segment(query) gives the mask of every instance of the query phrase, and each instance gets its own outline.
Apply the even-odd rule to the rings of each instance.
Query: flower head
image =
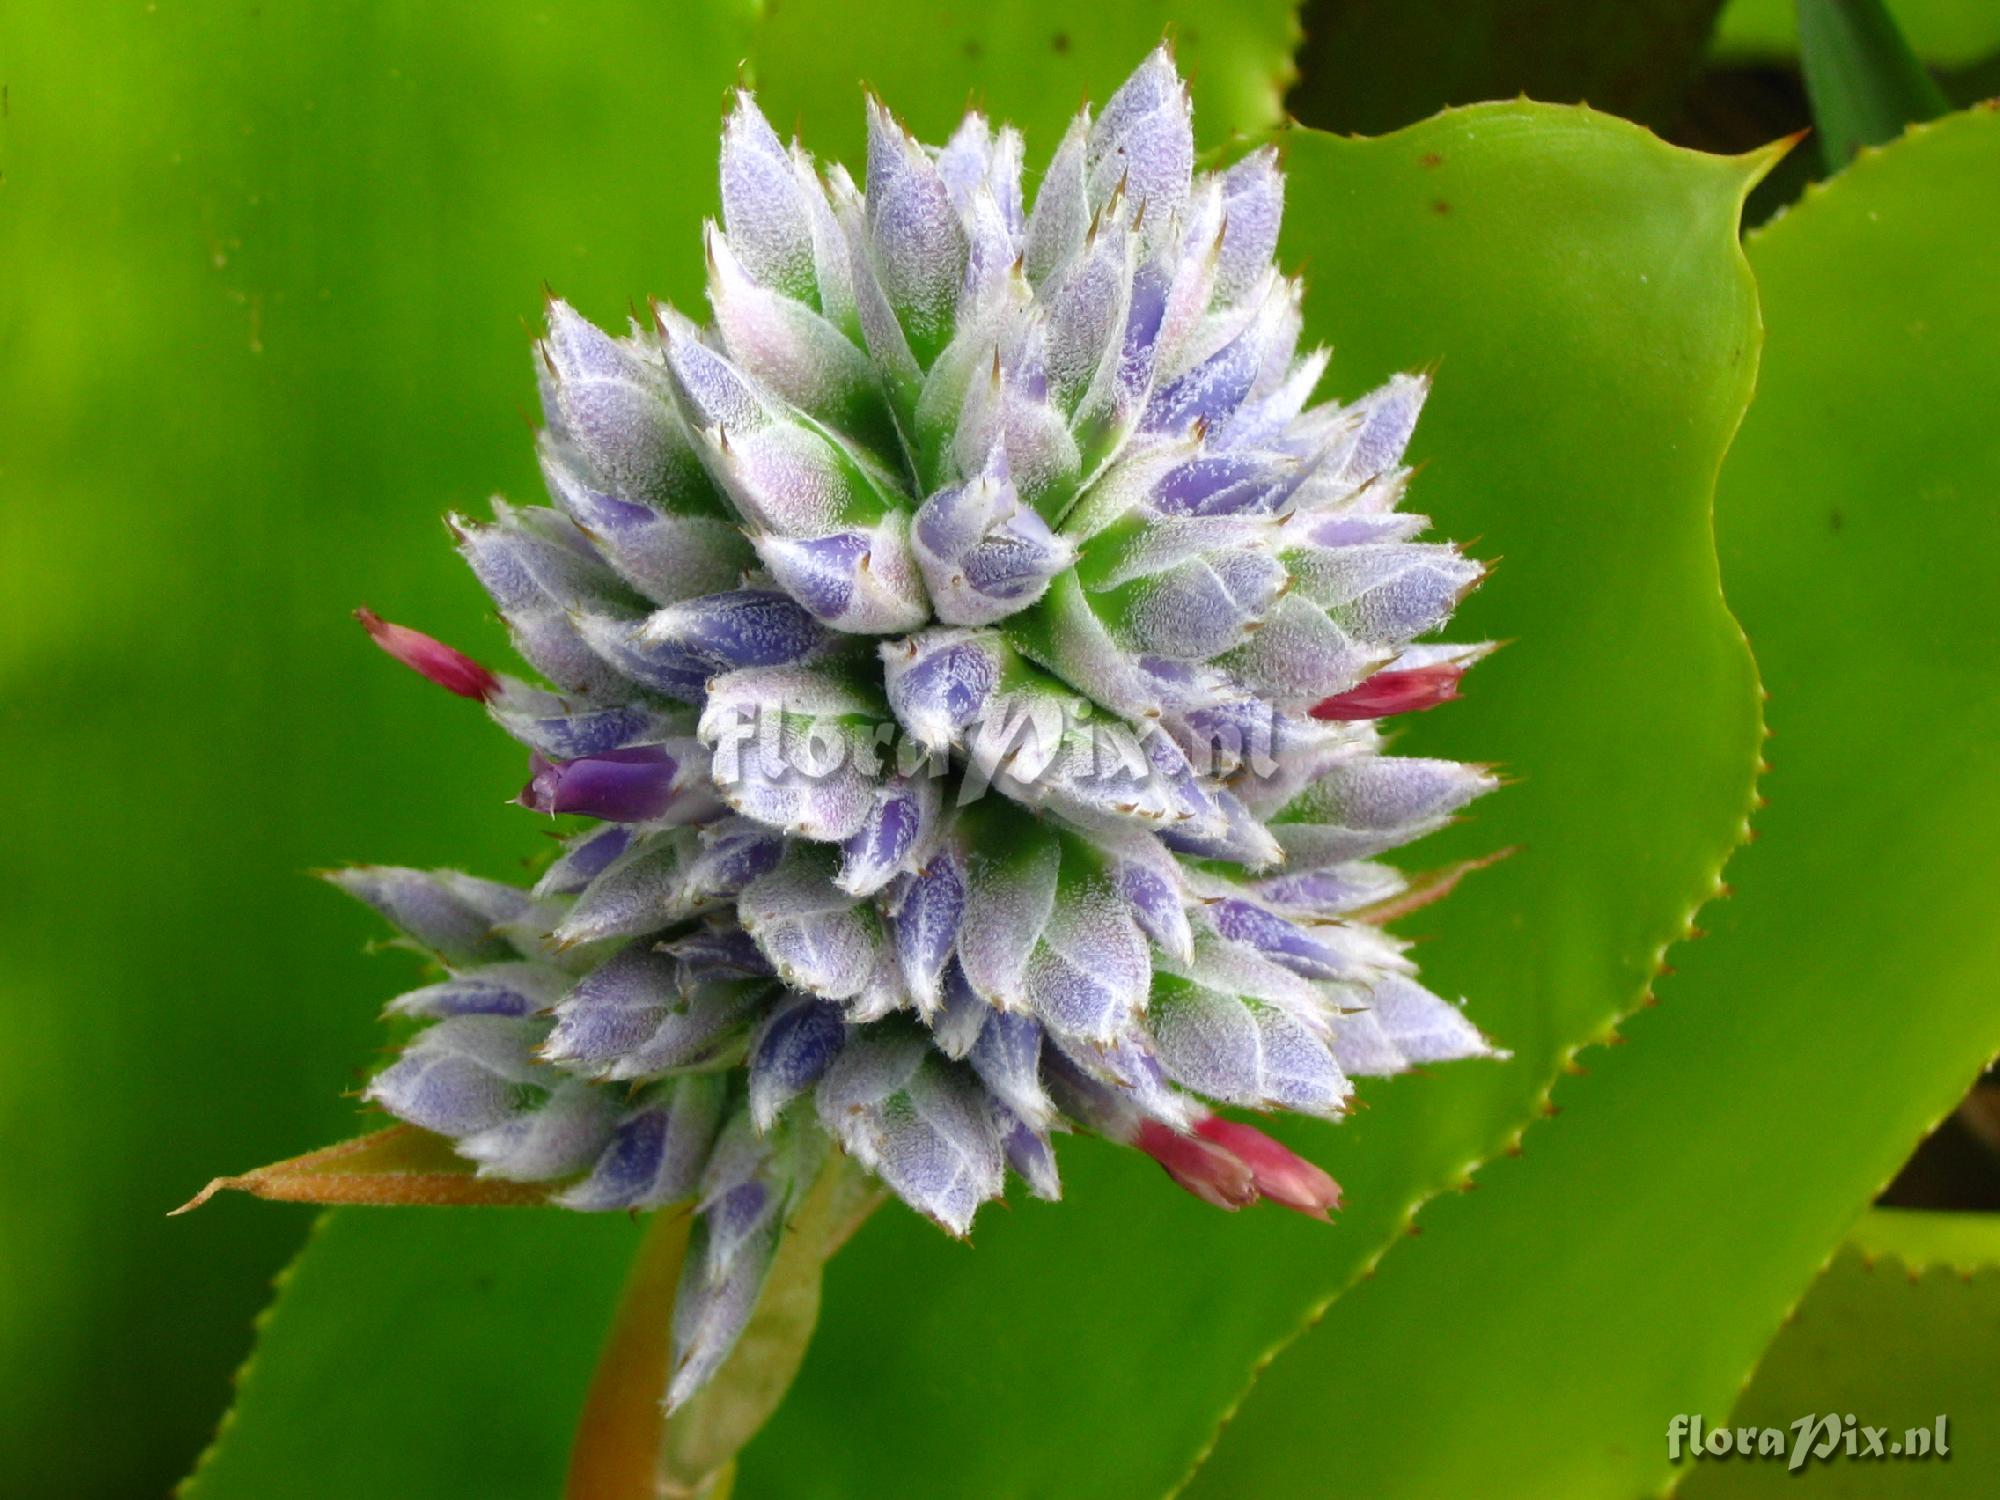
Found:
[[[676,1402],[716,1369],[746,1320],[785,1217],[830,1149],[845,1151],[916,1209],[960,1235],[1013,1170],[1038,1197],[1059,1194],[1052,1133],[1083,1128],[1140,1148],[1193,1193],[1229,1209],[1264,1198],[1322,1217],[1339,1196],[1327,1175],[1211,1105],[1340,1116],[1354,1077],[1490,1051],[1458,1009],[1420,986],[1402,944],[1368,920],[1407,887],[1377,856],[1439,826],[1494,783],[1485,768],[1383,754],[1375,718],[1443,703],[1482,648],[1423,644],[1482,572],[1399,507],[1425,381],[1403,376],[1349,406],[1311,401],[1328,356],[1299,350],[1301,287],[1272,266],[1285,184],[1272,151],[1196,174],[1187,93],[1164,49],[1061,140],[1031,206],[1022,197],[1022,139],[974,112],[941,149],[920,145],[873,99],[861,181],[781,141],[744,93],[723,127],[721,224],[708,226],[709,326],[668,309],[614,337],[552,298],[538,350],[550,508],[498,506],[490,524],[454,519],[460,548],[545,686],[496,676],[429,638],[363,617],[398,659],[486,708],[531,753],[524,807],[587,818],[531,892],[451,873],[372,869],[340,877],[450,971],[393,1008],[430,1022],[367,1091],[399,1118],[447,1135],[490,1175],[561,1182],[558,1202],[586,1211],[695,1203],[699,1224],[675,1322]]]

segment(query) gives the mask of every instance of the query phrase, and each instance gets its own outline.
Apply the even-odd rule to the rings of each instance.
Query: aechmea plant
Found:
[[[362,616],[388,652],[487,711],[530,752],[523,807],[584,820],[531,891],[451,872],[357,867],[334,877],[440,962],[444,975],[390,1007],[425,1024],[365,1095],[503,1180],[555,1183],[554,1202],[589,1212],[693,1204],[697,1218],[674,1321],[670,1406],[716,1372],[750,1315],[788,1213],[836,1151],[956,1236],[1014,1172],[1037,1197],[1059,1196],[1054,1135],[1080,1129],[1140,1148],[1192,1193],[1230,1210],[1262,1198],[1320,1216],[1338,1201],[1329,1176],[1215,1106],[1339,1117],[1352,1079],[1491,1051],[1458,1007],[1425,990],[1384,921],[1450,884],[1406,877],[1377,857],[1440,826],[1495,782],[1487,768],[1385,754],[1378,719],[1447,701],[1484,647],[1426,644],[1482,571],[1400,506],[1425,380],[1405,375],[1351,405],[1311,401],[1329,355],[1299,351],[1301,285],[1273,267],[1285,182],[1268,148],[1217,174],[1195,172],[1188,94],[1164,48],[1061,140],[1028,206],[1020,135],[971,113],[942,148],[923,147],[871,99],[864,180],[782,142],[744,92],[723,126],[720,223],[706,229],[710,324],[665,307],[615,338],[554,299],[535,353],[546,423],[538,446],[552,504],[452,520],[460,548],[542,683],[500,676],[422,634]]]

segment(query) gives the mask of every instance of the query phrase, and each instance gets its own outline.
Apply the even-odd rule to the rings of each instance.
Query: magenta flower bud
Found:
[[[1340,1203],[1340,1187],[1328,1174],[1255,1127],[1211,1115],[1194,1126],[1198,1136],[1218,1147],[1248,1169],[1254,1181],[1256,1191],[1261,1197],[1323,1221]]]
[[[463,653],[413,629],[388,622],[364,607],[353,612],[377,645],[388,654],[432,682],[463,698],[485,701],[500,689],[500,681],[493,672]]]
[[[520,805],[541,813],[574,813],[617,822],[645,822],[662,816],[672,801],[679,764],[663,745],[647,745],[555,762],[537,754],[532,757],[532,776],[519,795]]]
[[[1322,720],[1341,721],[1365,720],[1405,713],[1428,710],[1458,697],[1458,685],[1465,672],[1462,665],[1444,663],[1405,670],[1380,670],[1354,688],[1320,702],[1309,710],[1311,717]]]
[[[1251,1167],[1229,1150],[1196,1136],[1183,1135],[1153,1119],[1142,1120],[1131,1143],[1157,1161],[1178,1186],[1213,1206],[1234,1211],[1257,1201],[1260,1185]]]

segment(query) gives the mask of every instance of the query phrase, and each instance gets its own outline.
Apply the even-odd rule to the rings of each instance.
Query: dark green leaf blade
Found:
[[[2000,48],[2000,9],[1987,0],[1894,0],[1894,15],[1915,54],[1929,64],[1958,67],[1971,63]],[[1731,0],[1724,8],[1717,30],[1715,51],[1724,61],[1781,58],[1793,55],[1796,49],[1796,0]]]
[[[1894,139],[1908,124],[1931,120],[1947,112],[1948,104],[1905,40],[1882,0],[1798,0],[1798,42],[1801,64],[1823,155],[1830,171],[1845,166],[1864,145],[1880,145]]]
[[[1300,55],[1301,81],[1288,102],[1297,119],[1318,129],[1373,134],[1402,127],[1450,105],[1521,96],[1549,102],[1580,102],[1657,127],[1669,124],[1703,55],[1723,0],[1492,0],[1457,0],[1450,6],[1372,3],[1368,0],[1313,0],[1304,13],[1306,40]]]

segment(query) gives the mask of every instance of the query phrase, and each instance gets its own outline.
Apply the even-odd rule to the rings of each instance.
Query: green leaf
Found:
[[[1948,111],[1946,99],[1913,54],[1881,0],[1799,0],[1799,52],[1822,155],[1831,171],[1846,165],[1864,145],[1879,145],[1896,138],[1908,124],[1934,119]]]
[[[1736,242],[1736,207],[1758,167],[1675,151],[1633,125],[1575,109],[1511,104],[1464,109],[1377,142],[1290,133],[1287,263],[1308,265],[1307,334],[1338,345],[1333,384],[1351,397],[1397,370],[1438,364],[1431,404],[1417,434],[1416,506],[1507,563],[1465,608],[1457,635],[1516,640],[1467,679],[1465,700],[1421,717],[1405,735],[1411,750],[1501,761],[1520,780],[1413,857],[1421,865],[1524,847],[1403,925],[1425,935],[1425,972],[1516,1055],[1363,1086],[1367,1107],[1339,1127],[1293,1121],[1277,1128],[1344,1183],[1347,1206],[1333,1228],[1273,1210],[1224,1216],[1180,1193],[1144,1158],[1085,1139],[1062,1143],[1067,1202],[984,1218],[970,1251],[903,1214],[882,1214],[830,1268],[821,1328],[790,1400],[742,1458],[744,1492],[762,1497],[905,1492],[933,1497],[1060,1494],[1068,1500],[1159,1494],[1179,1480],[1261,1357],[1401,1237],[1413,1209],[1514,1137],[1571,1051],[1639,1000],[1661,951],[1710,892],[1747,809],[1758,734],[1754,679],[1744,643],[1722,603],[1708,520],[1713,475],[1750,392],[1756,333],[1753,291]],[[1329,1460],[1284,1458],[1277,1478],[1230,1494],[1295,1494],[1302,1474],[1333,1471]],[[1316,1434],[1354,1393],[1316,1396]]]
[[[1870,1260],[1893,1256],[1916,1272],[1942,1267],[1964,1274],[1987,1271],[2000,1272],[2000,1214],[1908,1210],[1874,1209],[1865,1214],[1849,1233],[1848,1244]]]
[[[1306,40],[1300,56],[1301,81],[1288,103],[1302,123],[1330,131],[1377,133],[1404,126],[1449,105],[1520,96],[1553,102],[1581,102],[1659,127],[1672,123],[1687,85],[1703,58],[1722,0],[1492,0],[1456,0],[1445,10],[1430,5],[1366,3],[1362,0],[1314,0],[1304,13]]]
[[[2000,9],[1987,0],[1891,0],[1894,16],[1916,56],[1934,65],[1963,66],[2000,50]],[[1725,59],[1750,59],[1793,56],[1796,51],[1796,0],[1730,0],[1718,23],[1715,51]]]
[[[355,1210],[329,1213],[280,1286],[279,1296],[261,1323],[259,1351],[240,1374],[237,1407],[183,1493],[190,1500],[351,1500],[355,1495],[525,1497],[560,1494],[570,1437],[639,1227],[622,1216],[417,1209]]]
[[[1561,1117],[1527,1134],[1520,1162],[1495,1164],[1475,1199],[1439,1203],[1420,1243],[1347,1298],[1268,1371],[1223,1439],[1195,1494],[1253,1494],[1308,1469],[1349,1494],[1630,1497],[1668,1482],[1663,1433],[1676,1412],[1721,1420],[1778,1321],[1855,1218],[2000,1044],[1991,977],[2000,959],[1991,850],[2000,839],[2000,796],[1989,770],[2000,729],[2000,663],[1991,651],[1990,560],[2000,548],[2000,435],[1987,412],[2000,372],[1990,248],[2000,237],[2000,114],[1978,110],[1872,151],[1750,241],[1770,336],[1757,398],[1721,477],[1716,526],[1730,596],[1758,652],[1775,732],[1760,839],[1729,867],[1737,894],[1704,917],[1712,935],[1678,952],[1660,1004],[1557,1093]]]
[[[381,923],[304,873],[350,857],[509,875],[547,842],[530,815],[500,805],[522,781],[524,756],[479,713],[387,662],[349,617],[364,602],[506,666],[506,640],[439,524],[444,511],[542,491],[521,411],[535,402],[528,338],[544,279],[605,321],[652,293],[700,302],[700,219],[714,210],[717,106],[749,42],[747,6],[627,0],[441,0],[421,6],[282,6],[247,0],[180,0],[154,7],[0,5],[7,106],[0,113],[0,343],[0,752],[10,770],[10,836],[27,861],[0,901],[0,1021],[8,1038],[0,1133],[34,1148],[9,1154],[0,1235],[0,1409],[35,1440],[8,1445],[8,1480],[27,1494],[160,1495],[213,1432],[272,1275],[299,1247],[309,1216],[243,1200],[164,1217],[217,1168],[298,1153],[369,1128],[345,1094],[385,1038],[381,1002],[419,980],[407,955],[365,953]]]
[[[1780,1331],[1728,1422],[1731,1428],[1786,1428],[1786,1459],[1688,1460],[1680,1495],[1692,1500],[1785,1495],[1814,1500],[1988,1496],[2000,1464],[2000,1339],[2000,1219],[1990,1215],[1877,1211],[1868,1214]],[[1824,1461],[1807,1463],[1802,1474],[1787,1472],[1800,1417],[1852,1413],[1860,1423],[1879,1428],[1887,1456],[1848,1458],[1843,1445]],[[1936,1456],[1939,1418],[1949,1457]],[[1952,1247],[1942,1264],[1934,1253],[1941,1243]]]
[[[988,0],[976,5],[940,7],[932,0],[872,0],[862,12],[847,0],[784,0],[764,7],[749,61],[762,104],[773,122],[786,130],[796,124],[814,152],[846,162],[859,178],[866,143],[860,90],[864,80],[925,141],[941,142],[972,100],[1025,131],[1031,164],[1045,162],[1076,109],[1087,97],[1100,105],[1165,34],[1172,37],[1182,71],[1191,81],[1198,131],[1208,140],[1269,129],[1280,121],[1299,37],[1295,0],[1243,0],[1225,6],[1181,0],[1107,0],[1080,6],[1053,0]]]

